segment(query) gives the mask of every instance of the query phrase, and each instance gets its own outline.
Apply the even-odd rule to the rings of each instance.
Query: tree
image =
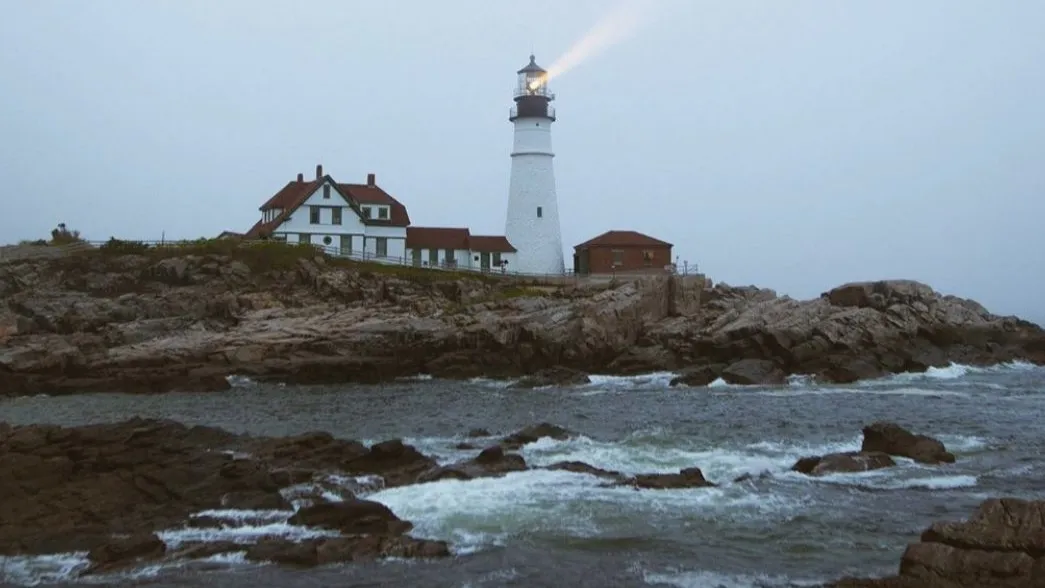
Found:
[[[55,245],[64,245],[72,243],[80,242],[84,239],[82,239],[79,231],[75,230],[69,230],[65,223],[59,223],[56,228],[51,231],[51,240],[50,244]]]

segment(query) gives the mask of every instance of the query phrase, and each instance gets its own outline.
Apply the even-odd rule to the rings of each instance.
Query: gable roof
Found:
[[[481,252],[499,253],[516,252],[517,250],[507,239],[505,236],[485,236],[473,235],[469,237],[470,249],[474,251]]]
[[[333,188],[359,215],[363,223],[369,225],[406,227],[411,223],[405,206],[378,186],[374,185],[339,184],[327,175],[319,179],[308,181],[291,181],[263,204],[258,210],[264,211],[281,208],[280,214],[270,222],[259,221],[245,234],[246,238],[255,238],[267,235],[277,228],[313,194],[325,183],[329,182]],[[364,218],[359,209],[359,204],[381,204],[390,206],[389,219]]]
[[[444,249],[467,250],[478,252],[495,253],[505,253],[517,251],[504,236],[487,236],[471,235],[468,228],[420,227],[407,227],[406,249]]]
[[[575,246],[575,250],[585,249],[591,247],[638,247],[642,246],[663,247],[672,247],[672,244],[635,231],[621,230],[610,230],[594,238]]]
[[[373,218],[364,220],[365,224],[407,227],[411,224],[406,207],[403,204],[376,185],[356,184],[336,184],[339,190],[357,203],[361,204],[386,205],[390,207],[389,219],[381,219]]]
[[[469,239],[469,229],[463,228],[417,227],[407,227],[406,248],[413,249],[444,249],[467,250]]]

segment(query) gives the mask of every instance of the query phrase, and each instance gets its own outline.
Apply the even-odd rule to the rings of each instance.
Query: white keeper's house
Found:
[[[488,271],[510,271],[516,260],[516,250],[504,236],[472,235],[467,228],[412,227],[407,209],[402,203],[378,186],[374,174],[368,174],[366,184],[339,184],[318,165],[314,180],[306,181],[301,173],[260,206],[261,219],[242,237],[248,239],[269,239],[295,243],[307,243],[323,248],[331,254],[386,263]],[[236,233],[224,232],[221,237],[240,237]]]

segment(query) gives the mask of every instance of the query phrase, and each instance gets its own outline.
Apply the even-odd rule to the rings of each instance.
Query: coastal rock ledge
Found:
[[[912,280],[845,284],[811,300],[796,300],[765,289],[711,285],[704,278],[662,276],[607,283],[573,280],[554,288],[497,276],[356,263],[319,256],[299,246],[283,252],[271,245],[189,254],[176,248],[123,253],[101,249],[67,257],[0,264],[0,395],[53,394],[99,391],[152,392],[226,389],[229,375],[292,383],[379,382],[422,373],[444,378],[537,376],[523,385],[584,383],[586,373],[629,374],[658,371],[682,371],[678,384],[704,385],[720,378],[734,384],[781,385],[789,374],[813,374],[821,381],[846,382],[955,363],[983,365],[1014,361],[1045,363],[1045,331],[1021,319],[993,315],[976,302],[942,294]]]
[[[984,501],[969,520],[962,522],[936,522],[921,534],[920,542],[909,545],[902,556],[898,575],[880,579],[863,579],[847,578],[832,584],[832,588],[1040,588],[1045,585],[1045,501],[1010,498],[995,498]]]

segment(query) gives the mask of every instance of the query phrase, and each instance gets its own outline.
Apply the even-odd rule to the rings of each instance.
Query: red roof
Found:
[[[482,236],[474,235],[469,237],[470,249],[479,252],[504,253],[517,251],[504,236]]]
[[[407,227],[406,248],[413,249],[445,249],[468,250],[469,230],[465,228],[411,227]]]
[[[259,210],[281,209],[281,213],[273,220],[268,222],[258,221],[246,234],[246,238],[255,238],[266,235],[275,229],[310,197],[324,182],[330,181],[355,210],[362,204],[386,205],[390,207],[389,219],[362,219],[366,225],[407,227],[411,223],[406,208],[403,204],[376,185],[338,184],[328,175],[319,180],[307,181],[291,181],[262,205]]]
[[[390,206],[390,212],[389,219],[379,219],[375,218],[365,219],[365,224],[396,226],[406,227],[410,225],[410,220],[405,206],[378,186],[371,186],[363,184],[337,184],[338,189],[343,193],[359,204],[384,205]]]
[[[611,230],[585,242],[575,246],[575,250],[579,250],[594,247],[672,247],[672,244],[635,231],[615,230]]]
[[[471,235],[468,228],[418,227],[407,227],[406,247],[410,249],[444,249],[467,250],[492,253],[515,252],[516,250],[504,236],[483,236]]]

